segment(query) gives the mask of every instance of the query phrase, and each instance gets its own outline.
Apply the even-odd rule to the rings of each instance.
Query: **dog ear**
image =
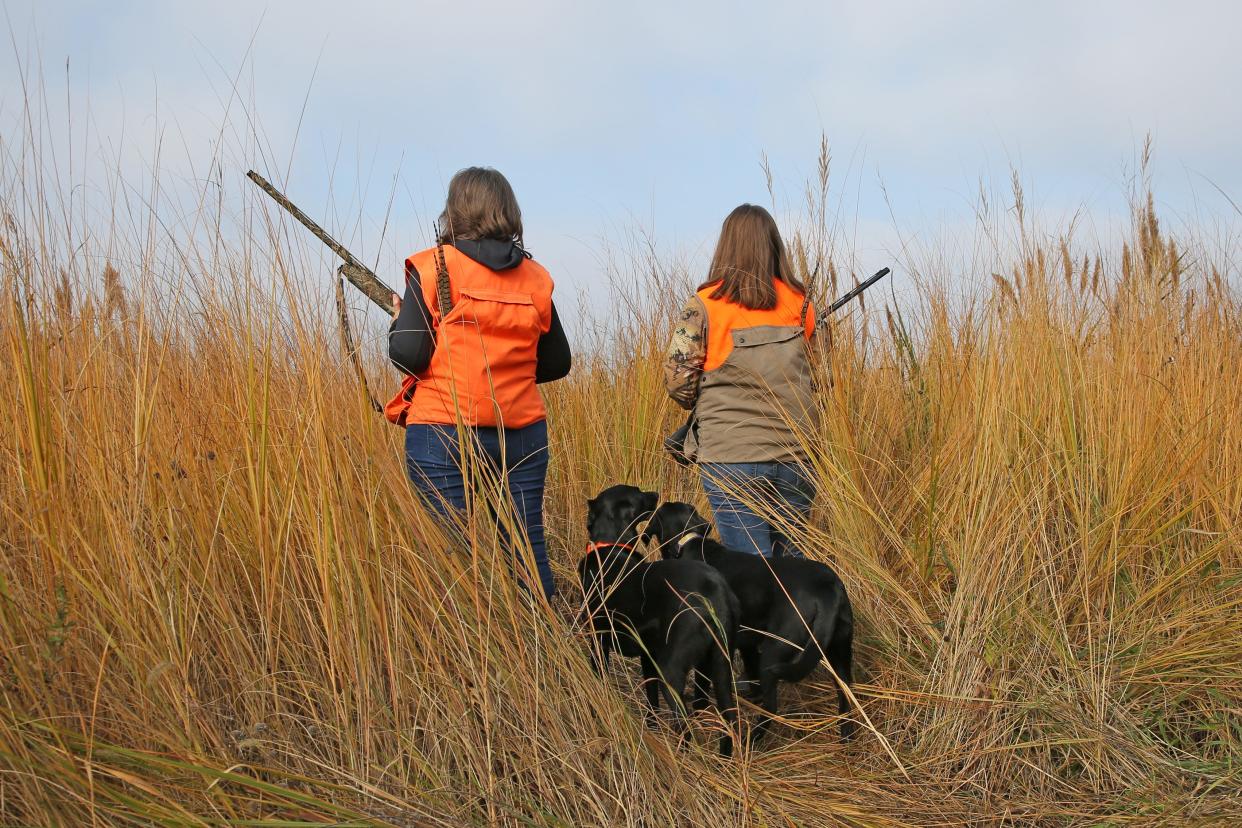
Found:
[[[659,517],[659,510],[655,512],[646,514],[639,517],[642,522],[642,528],[640,538],[643,543],[651,543],[653,540],[660,541],[659,525],[658,521]]]
[[[651,516],[655,511],[659,503],[660,496],[658,492],[648,492],[644,491],[640,493],[639,501],[640,503],[640,516]]]
[[[701,516],[695,507],[688,503],[678,502],[676,513],[677,523],[681,527],[680,531],[682,535],[690,533],[698,533],[706,538],[711,532],[711,524]]]

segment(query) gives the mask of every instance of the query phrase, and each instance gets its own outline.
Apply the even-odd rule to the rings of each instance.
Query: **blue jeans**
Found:
[[[802,553],[778,527],[779,523],[768,518],[779,516],[786,525],[803,526],[808,522],[815,488],[800,464],[784,462],[759,463],[706,463],[700,465],[700,477],[714,515],[721,542],[728,548],[768,557],[778,556],[803,557]]]
[[[484,462],[486,473],[503,476],[515,507],[516,516],[530,543],[544,596],[550,599],[556,591],[546,552],[543,517],[543,497],[548,464],[548,442],[546,420],[522,428],[466,427],[466,435],[473,435],[478,461]],[[447,518],[466,510],[467,503],[467,484],[461,468],[461,455],[457,427],[449,425],[411,424],[406,427],[406,457],[407,471],[412,483],[428,506]],[[512,543],[505,537],[505,545],[512,550]]]

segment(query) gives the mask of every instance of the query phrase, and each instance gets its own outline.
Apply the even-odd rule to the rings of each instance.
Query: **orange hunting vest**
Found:
[[[697,432],[688,450],[699,462],[714,463],[772,462],[806,459],[804,436],[814,429],[817,419],[807,343],[815,328],[814,308],[808,302],[803,319],[804,296],[781,280],[774,280],[777,296],[776,306],[768,310],[752,309],[724,299],[711,298],[719,283],[710,284],[696,293],[706,310],[706,356],[696,408]]]
[[[412,255],[406,262],[418,272],[423,297],[431,313],[436,345],[428,367],[415,377],[406,377],[398,394],[385,406],[385,415],[393,423],[456,424],[520,428],[545,419],[546,412],[535,382],[538,337],[550,329],[553,282],[545,268],[530,259],[506,271],[492,271],[449,245],[442,246],[454,305],[445,317],[441,319],[436,294],[435,247]]]

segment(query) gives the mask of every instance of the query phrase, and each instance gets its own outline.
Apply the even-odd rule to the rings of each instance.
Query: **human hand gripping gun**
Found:
[[[664,448],[679,465],[687,466],[694,461],[685,454],[685,443],[690,432],[695,426],[695,412],[692,410],[685,423],[677,430],[664,439]],[[829,308],[817,317],[816,327],[826,324],[829,316],[847,304],[890,273],[890,268],[884,267],[832,303]]]

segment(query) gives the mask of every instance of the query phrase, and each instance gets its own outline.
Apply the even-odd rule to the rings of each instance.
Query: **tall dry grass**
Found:
[[[683,751],[667,733],[644,727],[628,675],[593,676],[573,618],[573,566],[584,544],[583,499],[620,480],[697,498],[694,479],[662,458],[658,441],[679,417],[663,396],[659,364],[673,309],[690,276],[643,254],[614,274],[618,300],[569,379],[546,388],[553,439],[548,505],[550,549],[563,597],[549,609],[514,588],[486,517],[469,525],[465,549],[430,522],[403,479],[400,433],[372,413],[337,348],[323,272],[294,229],[251,194],[234,215],[209,187],[187,208],[147,207],[89,216],[10,143],[0,194],[0,407],[0,688],[0,820],[5,824],[783,825],[1124,824],[1223,822],[1238,811],[1242,724],[1242,574],[1238,522],[1242,509],[1242,337],[1239,296],[1205,251],[1164,234],[1150,201],[1138,200],[1125,249],[1105,250],[1035,233],[1021,208],[1008,228],[1016,244],[1004,269],[973,272],[978,299],[955,305],[930,272],[900,311],[875,298],[836,322],[822,433],[809,437],[821,496],[803,547],[841,572],[856,608],[860,738],[840,744],[827,674],[785,693],[785,724],[764,748],[721,761],[707,735]],[[819,293],[846,287],[826,224],[827,151],[795,255],[807,271],[820,260]],[[376,358],[371,379],[385,388],[396,381]]]

